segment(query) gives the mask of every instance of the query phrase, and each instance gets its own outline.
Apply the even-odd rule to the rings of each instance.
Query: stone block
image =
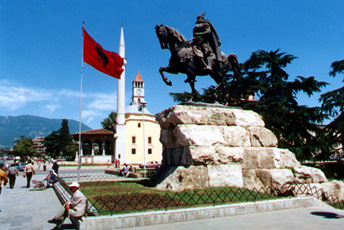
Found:
[[[321,183],[328,182],[328,181],[325,175],[320,169],[312,167],[306,166],[301,166],[299,167],[295,167],[293,168],[295,176],[295,177],[299,183]]]
[[[175,171],[166,177],[161,183],[156,186],[157,189],[164,190],[170,190],[181,191],[187,189],[198,189],[205,188],[209,187],[209,184],[208,171],[206,166],[192,166],[188,167],[178,166]]]
[[[291,152],[287,149],[273,148],[274,154],[274,160],[275,168],[291,168],[300,167],[301,165],[296,158],[294,153]]]
[[[215,160],[215,164],[239,164],[241,165],[244,161],[244,150],[247,148],[239,147],[227,147],[217,146],[215,147],[214,148],[214,155],[216,156]]]
[[[275,168],[274,156],[274,152],[273,148],[246,148],[244,151],[244,157],[243,168],[246,169],[268,169]]]
[[[249,127],[248,129],[250,133],[251,146],[254,147],[277,147],[278,145],[278,141],[274,134],[269,130],[264,127]]]
[[[177,105],[165,110],[157,115],[158,120],[162,129],[169,129],[181,124],[211,125],[228,126],[245,126],[243,127],[259,126],[263,127],[264,123],[258,114],[252,111],[233,108],[221,106],[222,107],[206,106],[193,106]]]
[[[331,198],[338,198],[339,201],[344,201],[344,183],[341,181],[332,181],[330,182],[322,183],[321,185],[324,192],[327,197],[332,195],[333,197]]]
[[[243,187],[250,189],[257,188],[255,189],[259,189],[262,187],[266,187],[270,186],[271,182],[271,176],[268,170],[266,169],[242,169],[243,181]]]
[[[230,186],[239,187],[243,187],[243,181],[241,165],[208,165],[207,168],[208,168],[208,172],[209,184],[211,187],[225,187],[227,186],[232,187]]]
[[[168,146],[180,147],[196,145],[195,146],[207,145],[212,146],[219,146],[242,147],[251,147],[251,142],[248,133],[247,129],[243,127],[235,126],[210,126],[188,125],[179,125],[173,130],[172,137],[164,138],[164,143]],[[166,140],[172,141],[174,143],[166,143]],[[166,133],[170,135],[170,133]]]
[[[275,187],[275,186],[280,187],[286,184],[291,184],[293,183],[295,178],[291,169],[271,169],[269,170],[271,177],[271,185]]]

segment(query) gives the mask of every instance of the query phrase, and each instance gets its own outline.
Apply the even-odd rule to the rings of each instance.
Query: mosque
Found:
[[[81,139],[82,143],[81,154],[82,163],[101,163],[114,162],[117,158],[121,163],[138,164],[142,164],[143,162],[154,161],[160,162],[162,158],[162,145],[159,140],[160,136],[160,125],[156,120],[155,116],[150,113],[146,107],[144,82],[139,72],[138,71],[132,85],[132,102],[125,110],[125,152],[116,152],[117,141],[120,134],[114,130],[108,129],[102,129],[90,130],[81,132]],[[75,140],[78,140],[79,133],[75,133],[73,136]],[[75,161],[78,161],[78,156],[77,154]]]
[[[132,83],[132,100],[130,106],[125,108],[125,65],[124,71],[118,80],[117,91],[117,116],[115,126],[111,129],[98,129],[81,132],[81,148],[80,155],[82,163],[96,164],[114,162],[118,159],[121,164],[126,163],[134,165],[141,164],[144,162],[155,161],[161,162],[162,158],[162,145],[159,140],[160,136],[160,126],[156,119],[156,117],[149,112],[146,107],[147,103],[145,100],[145,85],[140,73],[138,71]],[[122,26],[119,47],[119,54],[125,59],[125,51],[123,30]],[[79,133],[74,133],[73,138],[78,141],[79,139]],[[79,161],[79,155],[77,151],[75,161]]]

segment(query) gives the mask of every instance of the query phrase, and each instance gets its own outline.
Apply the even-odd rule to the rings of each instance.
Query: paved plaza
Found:
[[[61,206],[61,204],[52,188],[41,191],[33,191],[26,188],[26,178],[23,178],[23,172],[19,172],[19,176],[17,177],[14,189],[10,189],[8,183],[6,186],[2,186],[2,193],[0,196],[0,218],[0,229],[3,230],[45,230],[53,228],[55,226],[46,222],[47,220],[53,218]],[[35,180],[42,180],[48,173],[48,171],[44,172],[38,169],[32,179]],[[66,221],[66,228],[71,224],[68,218]],[[31,182],[31,190],[35,184]]]
[[[304,208],[291,209],[276,211],[263,212],[252,214],[237,215],[228,217],[207,219],[187,222],[179,222],[168,224],[129,228],[130,229],[154,230],[161,229],[167,230],[171,229],[186,230],[195,229],[199,230],[208,229],[299,229],[329,229],[341,229],[344,224],[344,210],[337,210],[325,205],[326,206],[315,206]],[[8,185],[3,187],[2,193],[0,197],[0,230],[45,230],[53,228],[55,226],[46,222],[53,217],[61,206],[59,201],[52,188],[42,191],[33,191],[26,188],[26,179],[22,177],[23,172],[19,174],[14,189],[10,189]],[[33,176],[33,180],[41,180],[47,173],[38,170],[37,174]],[[61,172],[66,171],[74,173],[75,168],[67,168],[61,167]],[[64,227],[66,229],[73,229],[68,218]]]

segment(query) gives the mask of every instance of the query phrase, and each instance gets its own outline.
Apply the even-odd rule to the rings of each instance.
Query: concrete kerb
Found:
[[[270,211],[317,206],[329,206],[326,204],[311,196],[307,196],[305,197],[299,197],[265,201],[251,202],[235,204],[222,205],[183,209],[163,211],[145,212],[125,214],[121,214],[109,216],[100,216],[83,218],[85,219],[80,224],[80,229],[84,230],[95,229],[103,230],[112,229],[116,229],[134,227],[181,222],[205,219],[210,218],[214,218],[253,213]]]

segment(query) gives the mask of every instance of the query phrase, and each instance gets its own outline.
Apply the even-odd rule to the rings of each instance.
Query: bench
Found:
[[[105,170],[106,175],[107,174],[110,174],[119,176],[123,176],[121,175],[120,174],[121,170]],[[134,178],[138,178],[138,175],[136,173],[130,172],[129,171],[129,175],[126,177]]]

